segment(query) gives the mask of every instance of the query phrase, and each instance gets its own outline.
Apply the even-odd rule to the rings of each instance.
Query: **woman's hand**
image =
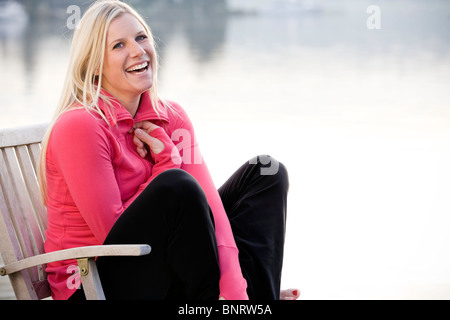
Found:
[[[160,127],[148,121],[143,121],[135,124],[134,129],[135,129],[134,133],[133,142],[136,146],[138,154],[143,158],[145,158],[149,150],[154,154],[158,154],[165,149],[164,143],[160,140],[151,136],[150,133],[154,130]]]

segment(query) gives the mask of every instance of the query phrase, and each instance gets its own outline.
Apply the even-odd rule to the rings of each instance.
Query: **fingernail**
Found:
[[[298,295],[298,291],[297,290],[293,290],[293,295],[296,296]]]

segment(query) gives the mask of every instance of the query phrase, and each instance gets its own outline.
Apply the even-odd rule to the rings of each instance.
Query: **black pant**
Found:
[[[173,169],[164,172],[157,176],[116,222],[103,244],[150,244],[152,248],[151,254],[140,257],[98,257],[97,263],[106,299],[217,299],[219,295],[219,281],[220,275],[213,217],[203,191],[195,179],[183,170]],[[279,299],[286,219],[286,203],[288,188],[288,178],[286,168],[274,159],[267,156],[261,156],[251,160],[239,168],[222,187],[218,190],[228,216],[239,252],[241,268],[248,285],[247,293],[250,299]],[[78,290],[70,299],[84,298],[83,290]]]
[[[239,252],[239,258],[242,271],[248,285],[247,292],[250,300],[260,299],[279,300],[280,287],[284,248],[286,222],[287,196],[289,185],[288,174],[285,166],[269,156],[260,156],[242,165],[218,190],[228,216]]]

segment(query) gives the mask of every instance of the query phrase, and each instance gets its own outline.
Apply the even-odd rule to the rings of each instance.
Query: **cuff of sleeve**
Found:
[[[154,138],[159,139],[164,145],[164,150],[157,154],[152,153],[153,159],[154,157],[155,162],[166,162],[171,161],[175,167],[179,167],[181,163],[181,158],[177,148],[172,141],[163,128],[159,127],[150,132],[150,136]]]
[[[220,296],[224,297],[227,300],[248,300],[248,296],[246,291],[247,283],[242,274],[239,262],[237,249],[223,246],[218,246],[219,254],[219,259],[221,275],[219,284],[220,290]]]

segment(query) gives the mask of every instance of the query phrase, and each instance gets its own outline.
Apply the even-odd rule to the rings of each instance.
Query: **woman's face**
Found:
[[[155,52],[153,47],[144,28],[136,18],[130,14],[127,13],[120,16],[111,22],[107,35],[104,62],[102,73],[103,78],[102,83],[102,87],[118,99],[134,99],[148,89],[153,85],[153,71],[151,67],[151,61],[154,56]]]

